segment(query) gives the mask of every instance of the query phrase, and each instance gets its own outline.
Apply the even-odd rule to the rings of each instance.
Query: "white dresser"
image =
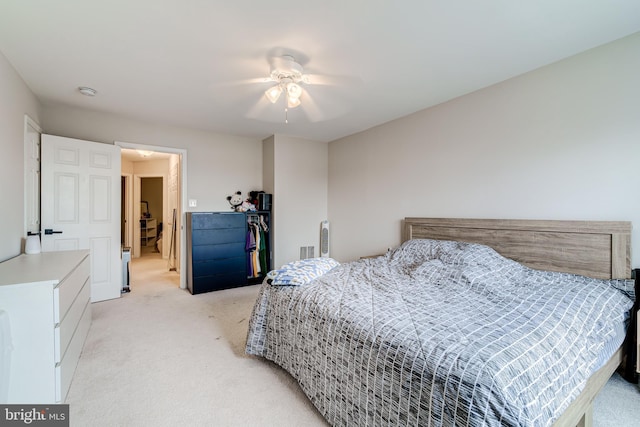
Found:
[[[32,255],[22,255],[0,263],[0,310],[5,311],[10,325],[9,348],[5,348],[5,362],[8,366],[8,389],[6,393],[6,403],[32,404],[63,403],[67,393],[91,323],[90,284],[90,259],[88,249],[79,251],[49,252]]]

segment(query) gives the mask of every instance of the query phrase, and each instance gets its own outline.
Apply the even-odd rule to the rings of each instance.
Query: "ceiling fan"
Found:
[[[275,104],[283,93],[284,94],[288,108],[297,108],[301,103],[300,98],[302,94],[302,89],[299,83],[309,83],[309,78],[303,72],[303,68],[291,55],[285,55],[275,58],[271,62],[271,70],[269,79],[276,84],[265,91],[265,95],[270,102]]]
[[[268,105],[284,101],[285,123],[288,123],[288,111],[302,105],[301,109],[311,122],[325,120],[330,116],[336,116],[342,114],[349,106],[348,97],[355,87],[359,86],[359,79],[342,76],[305,73],[303,66],[291,54],[281,54],[270,58],[270,72],[268,77],[252,80],[257,83],[269,83],[270,85],[264,92],[263,103],[259,100],[249,112],[247,116],[263,120],[271,117],[277,121],[276,117],[266,111]],[[314,86],[323,86],[321,89]]]

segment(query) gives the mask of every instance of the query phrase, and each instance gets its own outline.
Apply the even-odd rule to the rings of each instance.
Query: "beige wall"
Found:
[[[167,187],[169,171],[169,159],[161,159],[159,160],[154,160],[138,162],[133,162],[134,166],[134,176],[140,176],[140,201],[144,200],[148,202],[152,219],[156,217],[158,224],[162,222],[163,230],[170,218],[168,211],[168,204],[164,202],[168,196]]]
[[[167,215],[164,228],[166,231],[163,237],[163,256],[169,257],[169,262],[170,268],[174,268],[179,272],[181,267],[180,263],[181,257],[180,247],[181,235],[181,211],[182,207],[179,204],[181,190],[180,161],[180,156],[176,155],[171,155],[169,159],[168,194],[168,202],[166,208]],[[174,223],[173,213],[174,209],[176,210],[175,231],[174,230]]]
[[[162,223],[162,230],[167,232],[161,236],[167,238],[163,240],[162,254],[164,258],[169,257],[173,216],[173,208],[176,207],[178,191],[175,187],[179,184],[179,177],[173,176],[177,171],[179,156],[174,154],[165,159],[154,159],[154,156],[142,161],[123,161],[122,172],[129,174],[135,178],[132,183],[131,202],[135,204],[136,186],[140,185],[140,193],[139,200],[146,200],[149,204],[149,208],[152,218],[157,219],[158,224]],[[176,254],[172,253],[171,258],[175,258],[175,268],[179,268],[179,248],[173,248]],[[180,242],[180,230],[176,227],[175,242]],[[137,257],[138,253],[134,251],[131,256]],[[136,230],[133,235],[138,235]],[[134,221],[134,225],[140,224]]]
[[[265,140],[265,189],[272,188],[273,200],[274,254],[273,268],[279,268],[282,264],[300,259],[300,246],[315,246],[315,255],[319,257],[319,245],[320,223],[327,216],[327,190],[328,144],[280,135]],[[272,187],[269,181],[273,181]]]
[[[121,159],[121,168],[122,174],[131,174],[131,176],[134,172],[134,162],[130,161],[131,160],[127,160],[123,159]]]
[[[343,261],[382,251],[400,242],[400,220],[406,216],[554,219],[633,220],[633,266],[640,266],[640,166],[640,35],[632,36],[437,106],[331,143],[329,147],[329,218],[332,223],[332,255]]]
[[[105,143],[117,141],[183,149],[187,150],[187,193],[184,197],[197,200],[198,206],[192,211],[224,211],[231,210],[226,197],[240,190],[245,196],[249,191],[260,189],[262,182],[262,140],[175,127],[162,124],[143,122],[119,116],[59,106],[44,105],[42,124],[47,133]]]
[[[149,210],[151,217],[157,219],[158,224],[162,223],[164,225],[165,220],[164,215],[163,184],[163,177],[147,177],[141,179],[141,200],[147,201],[149,206]]]
[[[0,201],[2,205],[2,211],[0,215],[0,261],[19,255],[21,251],[22,241],[24,237],[24,132],[25,114],[29,115],[34,121],[40,124],[40,105],[31,91],[4,56],[0,52],[0,147],[2,151],[0,158]]]
[[[275,163],[274,153],[275,147],[275,137],[273,135],[263,141],[263,192],[274,194],[274,186],[275,184],[274,177],[275,169],[274,171]]]

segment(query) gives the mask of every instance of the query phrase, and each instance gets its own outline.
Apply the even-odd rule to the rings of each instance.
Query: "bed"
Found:
[[[405,218],[402,229],[402,245],[382,256],[341,264],[300,286],[275,286],[264,281],[249,323],[246,352],[272,360],[296,378],[305,393],[331,425],[458,425],[569,426],[590,424],[592,400],[622,361],[626,322],[634,302],[630,263],[630,222],[541,221]]]

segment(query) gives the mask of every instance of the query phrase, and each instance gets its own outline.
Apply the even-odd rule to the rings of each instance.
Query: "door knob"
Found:
[[[55,231],[52,229],[45,229],[44,232],[45,235],[57,234],[61,234],[64,232],[60,231]]]

